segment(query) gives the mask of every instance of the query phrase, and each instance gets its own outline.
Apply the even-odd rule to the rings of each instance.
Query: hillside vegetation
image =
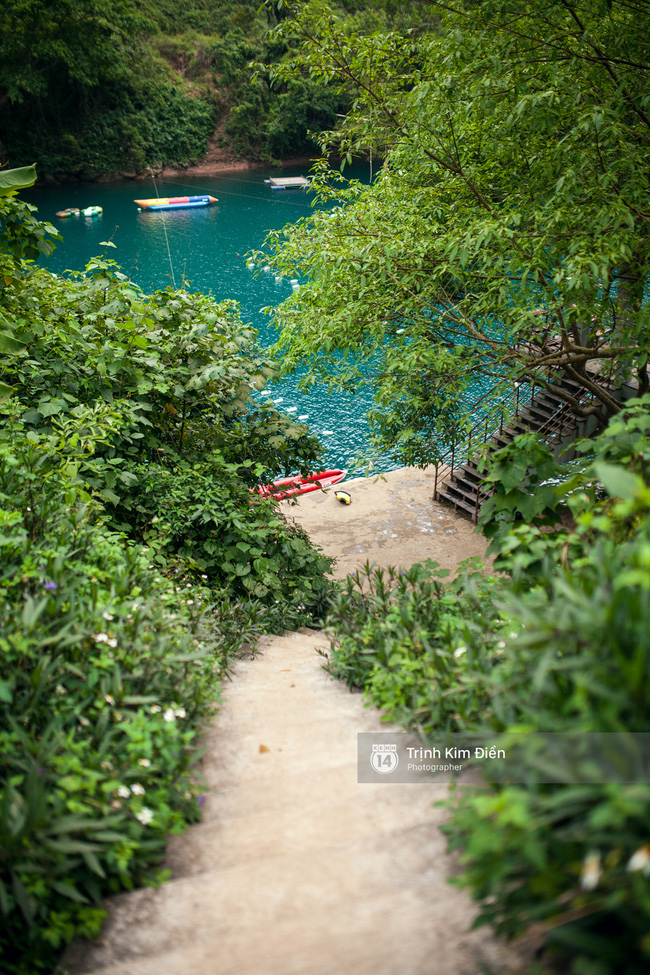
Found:
[[[317,150],[308,132],[332,128],[349,103],[349,94],[305,73],[289,81],[271,80],[272,69],[288,55],[290,45],[266,34],[284,16],[281,3],[261,7],[257,0],[198,0],[187,6],[164,0],[53,0],[45,6],[40,0],[6,0],[0,12],[0,160],[14,166],[36,163],[40,174],[92,178],[107,172],[137,173],[149,167],[192,164],[200,159],[213,132],[232,153],[251,160],[279,159]],[[402,16],[395,0],[375,0],[372,4],[341,3],[338,14],[364,32]],[[254,73],[249,66],[253,61],[269,65]]]

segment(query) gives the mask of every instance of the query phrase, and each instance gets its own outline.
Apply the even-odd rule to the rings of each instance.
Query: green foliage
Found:
[[[39,3],[8,0],[0,14],[0,110],[5,148],[13,160],[36,160],[41,171],[72,173],[86,178],[111,169],[142,169],[146,166],[195,162],[203,152],[214,125],[214,111],[208,91],[184,91],[182,84],[172,82],[171,71],[155,56],[146,39],[157,27],[129,0],[104,0],[100,3],[57,1],[45,8]]]
[[[32,186],[35,182],[37,177],[35,165],[19,169],[7,170],[0,172],[0,196],[13,196],[17,191]]]
[[[42,173],[71,174],[87,179],[107,171],[142,171],[151,166],[192,164],[205,152],[207,139],[223,116],[221,140],[230,150],[249,159],[273,160],[317,151],[310,132],[335,127],[337,115],[348,109],[351,100],[326,79],[315,79],[305,72],[285,80],[274,67],[286,60],[292,46],[266,33],[286,14],[277,4],[260,5],[256,0],[201,0],[185,8],[167,0],[103,0],[99,5],[58,0],[45,10],[33,0],[8,0],[0,14],[0,120],[5,150],[12,161],[36,160]],[[375,30],[379,24],[412,19],[399,4],[375,0],[370,4],[342,4],[341,15],[364,31]]]
[[[279,345],[287,371],[308,362],[311,377],[348,389],[369,382],[386,417],[376,416],[378,442],[406,464],[437,461],[449,442],[449,424],[469,421],[474,398],[468,388],[474,381],[497,398],[516,381],[527,378],[544,385],[550,368],[560,367],[592,397],[581,404],[567,396],[578,415],[605,418],[619,408],[609,389],[586,370],[588,361],[600,360],[601,376],[617,384],[632,375],[647,392],[648,304],[642,297],[650,266],[647,149],[650,127],[645,95],[648,58],[647,5],[640,3],[612,4],[606,13],[589,2],[557,3],[486,0],[457,9],[435,4],[442,25],[364,33],[320,1],[287,4],[290,14],[275,32],[297,54],[275,66],[276,77],[303,77],[335,87],[353,103],[344,121],[320,139],[324,155],[339,154],[343,168],[355,157],[373,155],[375,176],[371,187],[348,181],[323,162],[315,183],[331,207],[267,238],[275,271],[309,280],[276,313],[283,330]],[[268,252],[258,257],[267,266]]]
[[[485,718],[491,705],[485,684],[499,659],[498,610],[493,602],[498,580],[484,577],[480,565],[469,562],[456,580],[444,586],[441,580],[449,573],[430,561],[404,571],[376,569],[370,565],[348,577],[328,615],[326,624],[335,631],[330,666],[331,672],[352,686],[363,687],[369,700],[383,711],[386,719],[426,733],[442,729],[454,731],[473,729]]]
[[[8,0],[0,14],[0,121],[5,151],[13,162],[36,160],[42,173],[71,174],[87,179],[107,171],[142,171],[151,166],[193,164],[202,156],[220,113],[228,116],[224,134],[235,153],[251,158],[275,158],[316,151],[308,130],[334,126],[337,112],[347,107],[331,86],[304,77],[288,83],[274,82],[268,71],[254,77],[249,66],[251,62],[283,60],[287,46],[264,37],[267,27],[276,22],[276,12],[260,10],[258,3],[247,0],[234,4],[211,0],[181,9],[165,0],[136,3],[131,0],[103,0],[99,5],[58,0],[46,9],[34,1]]]
[[[8,197],[0,200],[5,232],[0,239],[0,265],[3,271],[0,334],[0,748],[4,761],[0,783],[0,968],[16,975],[50,970],[61,949],[74,935],[96,936],[103,913],[99,903],[105,895],[157,880],[166,837],[197,817],[196,737],[219,698],[219,680],[233,655],[249,650],[257,635],[315,622],[322,614],[332,585],[323,576],[332,561],[313,549],[303,532],[287,523],[272,500],[263,499],[251,489],[279,472],[312,469],[321,448],[304,427],[253,396],[277,370],[256,344],[254,331],[242,325],[234,302],[219,303],[178,289],[144,296],[108,258],[95,258],[84,273],[60,279],[24,260],[50,246],[50,227],[37,222],[32,208]]]
[[[3,971],[22,974],[50,969],[52,960],[76,932],[95,937],[103,912],[99,902],[106,894],[154,880],[167,835],[198,817],[198,781],[191,773],[200,721],[210,714],[226,659],[252,631],[210,606],[209,591],[180,590],[150,567],[147,553],[110,529],[94,505],[69,506],[62,483],[53,477],[51,454],[26,439],[0,445],[1,558],[0,595],[0,747],[4,758],[0,789],[0,909],[3,918],[0,951]]]
[[[158,292],[146,299],[108,259],[95,259],[77,280],[59,279],[36,269],[13,302],[15,355],[6,358],[1,380],[12,393],[12,424],[61,458],[61,471],[83,502],[96,497],[107,505],[115,526],[143,542],[152,533],[158,537],[160,564],[172,557],[233,595],[258,598],[268,605],[271,620],[278,595],[302,592],[295,605],[320,606],[322,570],[330,563],[312,552],[300,532],[277,517],[273,503],[253,500],[249,490],[261,480],[299,467],[304,473],[313,468],[321,448],[304,426],[279,413],[271,404],[257,402],[251,393],[275,373],[275,367],[255,345],[253,330],[242,328],[233,302],[215,303],[205,297],[181,291]],[[40,312],[27,324],[19,310],[29,307]],[[290,571],[277,571],[285,556],[293,566]],[[165,532],[151,528],[161,517]]]
[[[388,718],[425,734],[443,730],[489,732],[650,732],[650,646],[646,635],[650,601],[650,396],[628,402],[600,436],[578,445],[576,460],[557,465],[545,448],[526,436],[494,455],[486,476],[496,491],[481,520],[502,574],[490,578],[470,566],[443,587],[432,566],[415,566],[404,575],[367,570],[364,577],[350,580],[327,621],[335,631],[331,666],[335,673],[362,687]],[[451,820],[444,828],[452,849],[459,850],[462,871],[456,882],[470,887],[480,906],[479,923],[491,923],[501,935],[513,936],[540,921],[545,948],[572,973],[596,972],[600,975],[639,975],[650,960],[648,879],[650,872],[647,826],[650,796],[647,785],[548,785],[536,778],[533,739],[523,747],[527,786],[491,784],[488,769],[484,789],[460,789],[450,804]]]

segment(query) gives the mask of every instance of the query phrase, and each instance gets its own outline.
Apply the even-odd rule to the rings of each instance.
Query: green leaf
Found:
[[[10,170],[0,171],[0,196],[13,195],[20,190],[32,186],[36,180],[37,176],[35,164],[27,167],[18,168]]]
[[[83,895],[73,886],[67,882],[57,881],[52,881],[52,888],[65,897],[78,903],[85,904],[89,903],[88,899]]]
[[[25,344],[15,339],[15,337],[5,332],[0,332],[0,352],[3,352],[7,354],[18,354],[24,351],[26,347]]]
[[[631,472],[621,467],[599,461],[593,464],[592,469],[599,480],[612,497],[625,498],[635,497],[643,486],[642,480]]]

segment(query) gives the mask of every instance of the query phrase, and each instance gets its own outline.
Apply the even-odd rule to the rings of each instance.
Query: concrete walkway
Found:
[[[238,663],[235,678],[226,686],[224,705],[208,736],[204,771],[210,787],[202,822],[171,842],[168,863],[174,878],[158,890],[142,890],[114,897],[100,942],[73,946],[66,958],[71,975],[352,975],[474,975],[487,971],[507,975],[518,971],[513,954],[495,945],[485,931],[467,933],[475,912],[468,896],[445,883],[450,864],[438,825],[444,813],[431,804],[446,794],[445,785],[357,785],[356,738],[358,731],[387,730],[374,709],[364,708],[362,698],[326,675],[316,648],[325,646],[321,635],[308,631],[262,640],[260,656]]]

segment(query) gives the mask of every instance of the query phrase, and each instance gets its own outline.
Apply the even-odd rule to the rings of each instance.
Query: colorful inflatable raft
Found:
[[[207,195],[205,196],[192,196],[165,198],[158,198],[139,200],[133,201],[144,210],[155,211],[160,211],[187,208],[191,208],[208,206],[217,202],[216,198]]]
[[[56,211],[56,216],[59,217],[79,216],[80,212],[81,212],[79,208],[73,208],[67,208],[61,211]]]

